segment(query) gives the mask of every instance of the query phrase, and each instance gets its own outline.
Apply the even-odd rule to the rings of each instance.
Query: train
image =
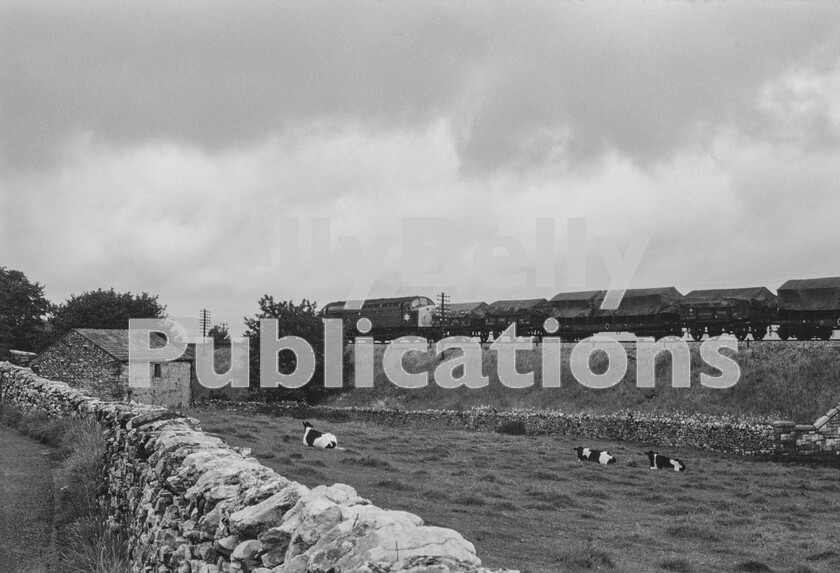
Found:
[[[601,309],[607,290],[597,290],[559,293],[550,299],[501,300],[490,303],[480,302],[449,303],[442,296],[442,305],[425,296],[370,299],[358,308],[350,308],[345,300],[330,303],[322,309],[323,318],[341,318],[352,330],[359,318],[369,318],[371,327],[367,333],[377,341],[386,341],[405,336],[419,336],[432,341],[452,336],[477,338],[484,342],[496,338],[512,324],[516,324],[517,335],[539,339],[550,334],[568,342],[574,342],[601,333],[630,333],[642,338],[689,337],[695,340],[729,334],[740,340],[763,340],[774,332],[781,340],[829,340],[840,327],[840,277],[791,279],[781,285],[775,294],[765,287],[694,290],[684,295],[674,287],[627,289],[616,310]],[[545,324],[551,318],[552,332],[546,332]]]

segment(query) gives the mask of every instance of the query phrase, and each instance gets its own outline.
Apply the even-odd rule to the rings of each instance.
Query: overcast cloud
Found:
[[[448,291],[455,301],[548,297],[567,289],[567,219],[585,217],[588,237],[587,287],[605,288],[610,278],[595,248],[595,236],[609,236],[624,248],[636,236],[651,239],[631,286],[675,286],[679,289],[757,285],[774,289],[788,278],[840,275],[840,197],[840,6],[827,2],[450,3],[422,2],[205,2],[38,5],[18,1],[0,4],[0,264],[43,284],[54,303],[98,287],[157,293],[172,315],[196,317],[203,307],[237,327],[262,295],[325,302],[346,298],[371,271],[340,247],[339,235],[355,236],[368,255],[393,237],[389,255],[370,257],[377,265],[370,296]],[[451,248],[469,272],[477,245],[508,234],[524,245],[527,281],[505,288],[466,271],[451,284],[408,285],[402,276],[405,218],[442,217],[460,231]],[[535,285],[535,231],[538,218],[556,220],[556,286]],[[308,260],[315,219],[329,219],[335,257],[327,263]],[[285,262],[291,220],[298,220],[302,265],[293,273]]]

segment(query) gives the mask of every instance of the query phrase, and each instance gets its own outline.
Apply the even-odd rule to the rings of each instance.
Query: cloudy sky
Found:
[[[171,315],[196,317],[202,307],[237,328],[243,315],[253,315],[260,295],[325,302],[351,297],[448,291],[454,301],[549,297],[563,290],[609,287],[610,277],[600,244],[623,256],[635,247],[641,257],[630,286],[675,286],[683,292],[696,288],[761,285],[774,289],[786,279],[840,275],[840,6],[827,2],[418,2],[286,2],[68,3],[0,2],[0,265],[21,270],[55,302],[98,287],[158,294]]]

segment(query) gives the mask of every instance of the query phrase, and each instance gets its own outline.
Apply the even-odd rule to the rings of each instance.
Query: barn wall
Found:
[[[92,396],[108,399],[121,399],[126,396],[128,388],[128,380],[122,369],[122,363],[76,331],[71,331],[32,360],[31,366],[36,367],[41,375],[51,379],[62,380]]]
[[[248,452],[233,448],[201,431],[198,421],[155,406],[100,401],[64,383],[48,380],[7,362],[0,362],[0,402],[26,412],[44,413],[54,417],[73,416],[94,416],[104,429],[107,446],[102,468],[103,492],[101,502],[108,512],[110,524],[127,532],[134,572],[176,573],[327,573],[331,571],[375,571],[383,573],[484,572],[472,544],[454,530],[424,525],[419,517],[410,513],[380,509],[357,495],[352,487],[340,484],[310,488],[289,480],[258,463]]]
[[[129,388],[129,395],[131,399],[148,404],[178,407],[183,407],[189,405],[191,398],[191,363],[184,361],[162,363],[160,366],[161,372],[161,378],[154,378],[154,365],[150,365],[150,388]],[[122,370],[127,384],[128,376],[128,365],[124,364]]]

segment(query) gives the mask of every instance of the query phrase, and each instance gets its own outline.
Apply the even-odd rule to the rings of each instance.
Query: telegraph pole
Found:
[[[440,314],[442,321],[445,321],[448,316],[448,305],[450,301],[450,296],[441,291],[438,298],[439,302]]]
[[[206,309],[202,309],[200,316],[200,323],[202,331],[202,337],[206,337],[209,329],[210,323],[210,311]]]
[[[440,319],[440,337],[442,338],[446,336],[451,326],[449,314],[449,309],[450,297],[442,291],[438,296],[439,311]]]

